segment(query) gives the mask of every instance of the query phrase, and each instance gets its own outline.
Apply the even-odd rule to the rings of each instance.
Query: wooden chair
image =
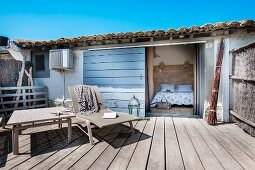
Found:
[[[140,118],[135,116],[124,113],[117,112],[117,116],[118,115],[116,119],[104,119],[102,118],[104,114],[104,113],[109,112],[105,107],[103,101],[102,96],[101,98],[100,92],[97,86],[92,86],[94,89],[96,93],[100,108],[99,112],[95,113],[93,113],[90,115],[83,115],[79,112],[78,103],[76,96],[74,92],[74,86],[70,86],[68,87],[70,95],[73,105],[73,110],[77,117],[83,119],[85,122],[87,126],[89,139],[90,140],[90,144],[93,145],[94,144],[93,137],[91,129],[91,124],[93,124],[98,127],[101,128],[112,125],[119,124],[127,122],[129,123],[131,130],[132,133],[134,133],[134,131],[132,121],[138,120]]]

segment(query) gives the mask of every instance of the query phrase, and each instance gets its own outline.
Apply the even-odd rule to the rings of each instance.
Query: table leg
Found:
[[[12,143],[13,147],[12,145],[13,149],[13,153],[14,155],[18,155],[19,154],[19,150],[18,137],[18,132],[19,134],[17,126],[13,126],[12,137],[13,142]]]
[[[68,143],[70,143],[72,139],[72,123],[71,119],[67,119],[68,121]]]
[[[62,127],[62,123],[59,123],[58,126],[61,130]],[[61,122],[61,119],[57,120],[60,122]]]

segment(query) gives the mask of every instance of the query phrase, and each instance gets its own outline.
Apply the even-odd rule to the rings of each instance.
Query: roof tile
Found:
[[[95,35],[83,36],[71,38],[62,38],[55,40],[42,41],[26,40],[14,40],[13,42],[18,46],[22,48],[30,48],[47,46],[58,45],[62,45],[66,44],[82,42],[87,43],[95,41],[114,40],[137,38],[150,37],[150,38],[155,37],[161,37],[179,35],[176,37],[182,38],[186,37],[183,35],[188,34],[197,34],[205,32],[210,32],[218,30],[237,29],[243,28],[246,27],[251,27],[255,28],[255,21],[253,20],[241,20],[241,21],[219,22],[212,24],[211,23],[205,24],[201,26],[192,26],[188,28],[184,27],[179,27],[181,28],[175,29],[171,28],[166,31],[162,30],[153,30],[143,31],[120,33],[112,33]],[[91,43],[94,44],[98,44],[96,43]]]

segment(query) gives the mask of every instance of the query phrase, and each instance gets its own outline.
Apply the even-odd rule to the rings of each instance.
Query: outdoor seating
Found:
[[[92,145],[94,144],[93,137],[91,129],[91,124],[93,124],[98,127],[101,128],[112,125],[119,124],[127,122],[129,123],[132,133],[134,133],[134,131],[132,121],[138,120],[140,118],[126,113],[117,112],[117,117],[114,119],[103,119],[103,117],[104,113],[109,112],[105,107],[101,96],[98,87],[94,86],[91,88],[94,88],[98,101],[99,106],[100,104],[100,109],[98,112],[88,115],[83,115],[79,112],[78,103],[74,90],[74,86],[69,86],[69,90],[70,96],[72,100],[73,106],[73,111],[76,115],[79,118],[83,119],[85,122],[87,126],[88,131],[87,135],[89,136],[90,144]]]

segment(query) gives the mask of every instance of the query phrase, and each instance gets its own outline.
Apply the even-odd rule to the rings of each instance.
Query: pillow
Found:
[[[178,85],[178,92],[193,92],[192,87],[192,85]]]
[[[174,86],[174,84],[161,84],[161,86],[160,91],[164,92],[171,91],[169,92],[174,92],[175,91]]]

